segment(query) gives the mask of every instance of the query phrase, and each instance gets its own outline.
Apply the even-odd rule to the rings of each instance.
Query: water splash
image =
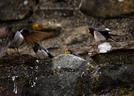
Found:
[[[36,86],[36,82],[38,78],[36,77],[34,78],[36,79],[31,82],[31,87],[35,87]]]
[[[18,92],[16,81],[15,81],[18,76],[12,76],[12,80],[14,84],[13,91],[16,95]]]
[[[16,83],[14,81],[14,87],[13,91],[16,95],[17,93],[18,92]]]

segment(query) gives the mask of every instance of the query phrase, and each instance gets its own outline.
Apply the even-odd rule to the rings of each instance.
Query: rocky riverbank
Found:
[[[42,23],[47,25],[52,24],[58,24],[62,25],[61,34],[53,38],[46,40],[44,40],[41,44],[47,48],[54,56],[54,58],[45,60],[40,60],[33,51],[30,46],[19,48],[20,54],[19,56],[13,49],[7,49],[7,54],[0,58],[0,96],[64,96],[62,95],[69,96],[134,96],[134,78],[133,74],[134,68],[133,56],[134,40],[134,28],[133,21],[134,17],[133,12],[134,8],[133,4],[133,0],[112,0],[104,0],[100,1],[96,0],[82,0],[82,2],[79,0],[24,0],[17,1],[15,0],[10,1],[6,0],[4,1],[0,1],[1,14],[0,21],[0,26],[8,26],[12,27],[12,31],[15,32],[21,28],[27,28],[32,29],[31,25],[29,25],[29,21],[34,20],[35,22]],[[96,42],[94,38],[90,32],[89,27],[96,27],[98,28],[107,27],[111,29],[113,34],[118,36],[112,36],[113,40],[109,40],[101,42]],[[69,53],[73,54],[65,54],[65,49],[68,48]],[[103,49],[108,45],[109,47],[104,50]]]

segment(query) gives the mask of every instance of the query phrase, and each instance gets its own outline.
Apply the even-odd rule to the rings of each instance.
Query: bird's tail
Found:
[[[47,53],[49,57],[49,58],[53,58],[54,56],[49,52],[47,52]]]
[[[44,46],[43,48],[46,52],[47,53],[49,58],[53,58],[54,57]]]

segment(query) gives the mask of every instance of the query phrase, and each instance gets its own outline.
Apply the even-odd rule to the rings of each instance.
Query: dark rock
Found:
[[[32,90],[34,90],[36,84],[35,83],[37,79],[38,75],[38,71],[41,76],[43,75],[46,75],[51,74],[50,70],[51,66],[52,65],[47,63],[51,63],[51,59],[50,61],[37,60],[40,62],[38,62],[35,60],[37,59],[29,55],[19,55],[21,56],[15,55],[17,56],[11,55],[13,56],[9,55],[11,56],[5,56],[0,59],[0,76],[1,74],[0,81],[0,96],[25,96],[24,92],[29,92],[26,90],[31,90],[30,88],[32,88]],[[30,92],[32,93],[29,94],[33,94],[33,91]],[[27,94],[26,96],[31,96]],[[35,95],[31,95],[33,96]],[[47,74],[44,74],[45,73]]]
[[[107,65],[112,64],[123,64],[121,65],[126,64],[133,64],[134,60],[132,57],[134,56],[134,52],[133,54],[134,50],[132,49],[116,49],[118,50],[114,50],[106,54],[98,54],[92,57],[96,63],[101,64],[109,64]]]
[[[38,91],[39,96],[50,96],[48,95],[55,96],[60,96],[64,95],[69,96],[81,96],[85,94],[85,95],[89,96],[91,94],[91,90],[89,88],[88,78],[81,79],[79,76],[79,74],[74,72],[63,72],[65,73],[61,73],[55,76],[52,76],[41,78],[40,79],[38,82],[39,83],[39,87],[38,85],[36,86],[38,90],[37,93]]]
[[[29,0],[31,1],[27,0],[19,0],[21,1],[11,0],[13,1],[6,0],[2,1],[2,0],[0,2],[0,9],[2,9],[0,12],[1,16],[0,21],[8,21],[12,20],[10,21],[16,20],[20,20],[25,18],[31,15],[32,13],[33,8],[34,4],[34,0]]]
[[[83,13],[90,16],[92,15],[98,17],[107,17],[105,18],[110,17],[121,17],[125,15],[128,15],[134,13],[134,4],[133,6],[134,1],[132,0],[127,1],[129,0],[111,0],[113,1],[109,0],[100,0],[102,1],[94,0],[81,0],[80,9]]]
[[[113,51],[108,54],[100,54],[93,57],[94,62],[98,65],[95,66],[95,69],[92,75],[91,75],[94,79],[92,80],[92,84],[95,86],[92,86],[92,90],[96,93],[107,92],[105,91],[110,92],[115,89],[118,88],[119,88],[120,92],[122,89],[120,88],[127,88],[127,90],[132,89],[133,91],[134,87],[133,85],[134,75],[132,74],[134,71],[133,55],[132,50],[116,50],[114,51]],[[109,93],[111,94],[113,93]]]
[[[53,62],[53,66],[52,68],[54,72],[53,75],[45,76],[40,76],[37,81],[36,92],[34,95],[29,95],[30,96],[36,96],[35,94],[37,94],[38,94],[37,96],[64,96],[62,95],[71,96],[79,96],[86,95],[88,96],[90,93],[89,84],[86,82],[89,82],[88,77],[87,79],[85,75],[87,71],[87,61],[79,57],[73,55],[69,55],[69,54],[67,55],[60,55],[54,58]],[[29,88],[30,90],[32,89],[30,88]],[[34,92],[30,93],[32,94]]]
[[[134,65],[116,65],[112,64],[114,65],[107,65],[98,67],[94,73],[95,74],[92,74],[94,78],[92,81],[92,86],[93,84],[92,88],[91,88],[94,93],[101,93],[103,91],[109,91],[109,93],[111,89],[117,88],[119,87],[128,88],[128,90],[130,89],[134,89],[133,83],[134,75],[130,74],[134,72]]]

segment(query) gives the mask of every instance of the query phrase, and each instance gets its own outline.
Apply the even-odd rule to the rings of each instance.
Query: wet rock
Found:
[[[101,93],[103,89],[103,92],[108,91],[106,92],[111,92],[111,90],[113,90],[117,88],[121,91],[122,89],[120,88],[127,88],[127,90],[132,89],[133,91],[134,87],[133,85],[134,75],[130,73],[133,73],[134,71],[133,55],[134,55],[132,51],[134,50],[116,50],[106,54],[100,54],[93,57],[94,62],[96,63],[94,73],[93,71],[92,77],[94,78],[92,84],[95,86],[92,86],[94,92],[97,93]],[[114,93],[109,93],[112,94]],[[116,94],[115,92],[114,94]]]
[[[77,70],[77,69],[80,70],[81,68],[81,72],[83,69],[83,72],[86,68],[87,61],[81,58],[74,55],[69,54],[65,55],[67,54],[64,55],[63,53],[62,55],[60,55],[54,58],[53,63],[54,64],[53,68],[55,69],[59,69],[59,70],[63,68],[63,69],[66,68],[64,69]]]
[[[36,94],[38,94],[40,96],[64,96],[62,95],[71,96],[81,96],[85,94],[88,96],[90,93],[89,84],[86,82],[89,82],[85,75],[87,71],[87,61],[79,57],[70,54],[66,55],[62,54],[53,59],[53,63],[52,70],[54,71],[53,75],[46,76],[42,76],[38,78],[37,83],[36,90]],[[35,96],[37,95],[32,95]]]
[[[110,65],[104,65],[97,67],[96,68],[96,72],[95,70],[93,74],[92,74],[94,78],[92,84],[95,86],[92,86],[92,90],[96,93],[98,93],[102,91],[106,91],[105,90],[109,91],[114,88],[122,87],[130,89],[134,89],[133,83],[134,75],[130,74],[134,72],[134,65],[118,65],[112,64]]]
[[[71,35],[66,38],[65,42],[68,46],[69,45],[77,43],[83,42],[87,40],[90,34],[89,33],[88,27],[86,26],[82,26],[77,28],[76,28],[73,30]]]
[[[38,95],[34,95],[36,91],[36,82],[38,78],[38,77],[51,75],[52,73],[50,69],[51,67],[51,60],[36,60],[38,59],[29,55],[11,55],[9,56],[5,56],[0,59],[0,76],[1,74],[0,81],[0,96],[36,96]],[[28,94],[29,90],[30,92],[29,94]],[[33,95],[28,95],[30,94],[32,94]],[[32,91],[30,91],[31,89]],[[33,91],[34,89],[35,91]]]
[[[32,9],[34,5],[34,0],[22,0],[18,1],[14,0],[10,1],[8,0],[4,0],[6,1],[0,1],[0,9],[2,9],[0,12],[1,16],[0,21],[16,20],[20,20],[25,18],[31,15],[32,14],[32,10],[34,9]]]
[[[80,9],[84,14],[91,15],[98,17],[107,17],[105,18],[110,17],[121,17],[125,15],[128,15],[134,13],[134,4],[133,6],[134,1],[132,0],[127,1],[129,0],[111,0],[113,1],[109,0],[100,0],[102,1],[94,0],[89,0],[91,1],[87,0],[82,0],[80,5]]]
[[[98,54],[92,57],[96,63],[101,64],[105,64],[103,63],[108,64],[133,64],[134,60],[132,57],[134,56],[134,52],[133,54],[134,50],[132,49],[118,49],[114,50],[106,54]]]

